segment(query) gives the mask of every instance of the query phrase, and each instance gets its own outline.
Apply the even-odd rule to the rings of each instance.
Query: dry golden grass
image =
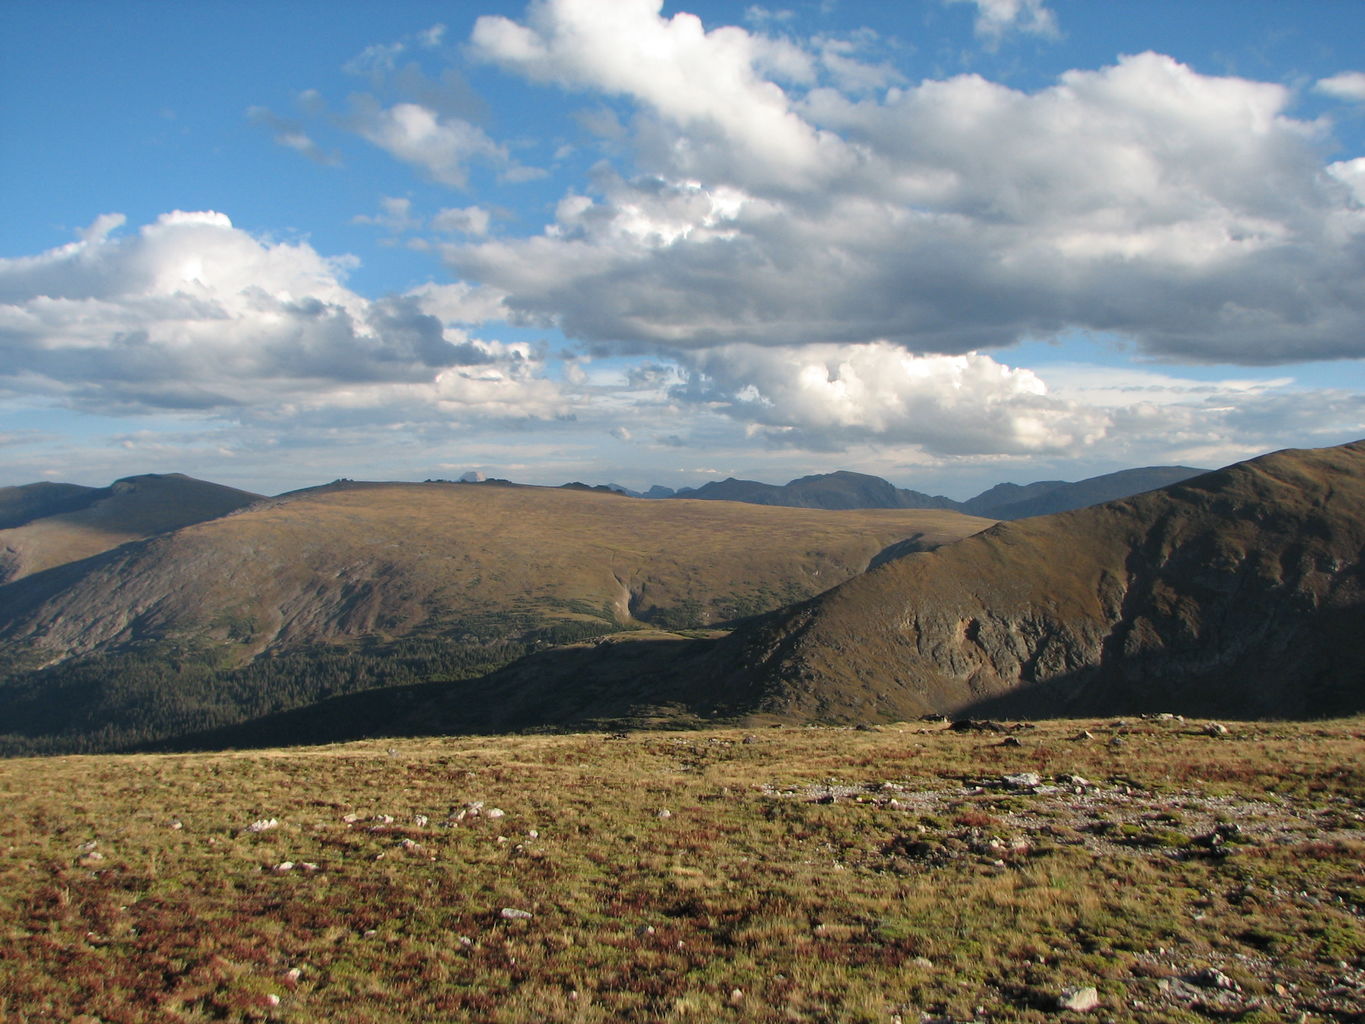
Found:
[[[18,1021],[797,1021],[1052,1021],[1063,989],[1094,985],[1101,1003],[1095,1021],[1358,1021],[1365,1010],[1364,720],[1316,724],[1235,724],[1220,738],[1175,720],[1043,723],[1011,733],[1021,743],[1004,747],[1000,733],[953,733],[941,725],[405,740],[247,753],[75,757],[0,762],[0,1019]],[[1043,785],[1003,781],[1032,771]]]
[[[359,484],[299,493],[265,502],[234,515],[185,528],[112,560],[55,594],[35,590],[11,596],[6,648],[15,655],[36,650],[61,658],[136,638],[208,643],[243,660],[265,649],[279,650],[314,642],[438,633],[451,639],[496,630],[503,639],[547,624],[596,622],[605,632],[644,619],[669,626],[706,624],[763,612],[814,595],[863,571],[873,555],[906,537],[921,536],[927,545],[951,542],[989,525],[990,521],[934,510],[858,510],[834,512],[705,501],[645,501],[609,494],[555,488],[425,484]]]

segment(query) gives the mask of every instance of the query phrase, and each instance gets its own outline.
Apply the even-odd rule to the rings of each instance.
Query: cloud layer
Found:
[[[1269,379],[1197,381],[1178,364],[1233,363],[1271,367],[1365,357],[1365,156],[1335,153],[1330,116],[1354,117],[1365,98],[1365,73],[1347,69],[1303,88],[1202,73],[1161,53],[1135,53],[1026,91],[971,74],[913,80],[890,62],[896,48],[867,30],[798,38],[784,13],[750,8],[747,27],[707,27],[688,12],[664,17],[662,0],[532,0],[522,18],[480,17],[468,32],[441,27],[366,48],[344,67],[345,98],[299,93],[297,121],[252,104],[244,116],[334,180],[384,187],[343,217],[455,280],[366,297],[352,286],[357,260],[239,229],[221,212],[171,212],[141,226],[106,213],[62,248],[0,262],[0,398],[106,415],[166,414],[206,426],[183,444],[213,448],[226,422],[237,446],[431,451],[470,443],[559,465],[607,446],[653,464],[706,457],[731,468],[750,451],[794,461],[803,453],[855,453],[862,466],[886,472],[900,460],[1027,460],[1104,450],[1113,460],[1219,463],[1280,443],[1282,435],[1333,442],[1365,424],[1360,393]],[[973,54],[1010,44],[1051,45],[1060,27],[1043,0],[945,0],[961,30],[974,18]],[[1136,356],[1167,361],[1164,369],[1021,366],[1020,342],[1115,335]],[[467,77],[574,106],[554,126],[492,117]],[[123,442],[145,452],[171,440],[130,429]],[[7,452],[39,435],[6,430]],[[1332,113],[1313,120],[1296,112],[1310,101]]]
[[[335,400],[354,405],[368,394],[383,402],[386,387],[420,388],[432,403],[519,417],[553,416],[560,412],[557,399],[536,376],[535,358],[529,347],[473,339],[454,323],[488,316],[497,300],[463,285],[435,286],[372,300],[350,291],[343,282],[350,260],[324,258],[307,244],[264,241],[234,227],[223,213],[174,211],[122,238],[113,234],[124,224],[122,215],[101,216],[77,242],[29,258],[0,260],[0,381],[57,396],[78,407],[106,412],[170,409],[221,411]]]
[[[1291,117],[1292,93],[1281,85],[1201,74],[1163,55],[1144,52],[1098,70],[1071,70],[1049,87],[1029,94],[969,74],[860,97],[839,90],[815,48],[727,27],[708,32],[690,14],[660,17],[658,0],[624,0],[607,6],[575,0],[540,0],[521,23],[495,16],[478,20],[470,44],[482,57],[530,80],[631,103],[631,161],[564,198],[555,220],[537,236],[489,240],[447,250],[455,271],[506,290],[510,309],[590,341],[697,348],[740,341],[762,344],[891,340],[917,352],[958,354],[1073,329],[1121,333],[1152,353],[1177,359],[1268,364],[1365,355],[1365,221],[1354,163],[1326,164],[1327,124]],[[985,4],[1009,23],[1043,24],[1041,4]],[[1344,74],[1319,87],[1349,95],[1356,79]]]

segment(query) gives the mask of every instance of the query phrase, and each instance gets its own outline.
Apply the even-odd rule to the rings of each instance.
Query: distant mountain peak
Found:
[[[918,508],[953,510],[984,518],[1013,519],[1079,508],[1140,493],[1208,472],[1202,469],[1179,466],[1161,466],[1130,469],[1074,482],[1059,480],[1040,481],[1029,484],[1001,483],[964,502],[895,486],[881,477],[847,470],[801,476],[782,486],[732,477],[676,491],[655,487],[644,496],[733,501],[780,506],[834,509],[873,508]]]

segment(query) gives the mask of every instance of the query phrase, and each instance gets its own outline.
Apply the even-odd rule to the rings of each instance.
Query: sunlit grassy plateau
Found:
[[[389,740],[247,753],[78,756],[0,762],[0,1018],[9,1021],[881,1021],[1359,1021],[1365,1018],[1365,722],[1228,724],[1226,735],[1192,720],[1148,718],[1038,723],[1000,731],[955,731],[941,721],[878,726]],[[1094,986],[1099,1006],[1086,1012],[1058,1009],[1064,992]]]

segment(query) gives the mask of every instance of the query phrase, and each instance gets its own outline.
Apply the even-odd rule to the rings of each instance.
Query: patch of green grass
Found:
[[[1292,1020],[1365,967],[1358,896],[1365,884],[1358,798],[1336,769],[1357,747],[1358,722],[1338,726],[1240,725],[1237,759],[1263,759],[1318,790],[1346,825],[1324,831],[1316,816],[1251,785],[1235,797],[1190,779],[1156,790],[1167,765],[1134,742],[1098,769],[1079,748],[1064,770],[1107,781],[1082,797],[1065,790],[995,805],[974,803],[964,779],[979,778],[982,740],[906,725],[866,732],[843,729],[732,731],[395,740],[247,753],[62,757],[0,763],[0,1020],[188,1021],[893,1021],[940,1017],[1042,1024],[1063,988],[1096,985],[1108,1021],[1195,1021],[1190,1004],[1164,994],[1158,982],[1214,965],[1242,986],[1222,1016]],[[1222,814],[1244,823],[1234,852],[1215,858],[1165,836],[1207,834]],[[1225,765],[1230,745],[1165,735],[1162,748],[1195,767]],[[1346,988],[1333,1005],[1340,1020],[1365,1010],[1365,999]],[[1074,734],[1076,723],[1040,723],[1040,739]],[[1086,830],[1099,812],[1108,828]]]

